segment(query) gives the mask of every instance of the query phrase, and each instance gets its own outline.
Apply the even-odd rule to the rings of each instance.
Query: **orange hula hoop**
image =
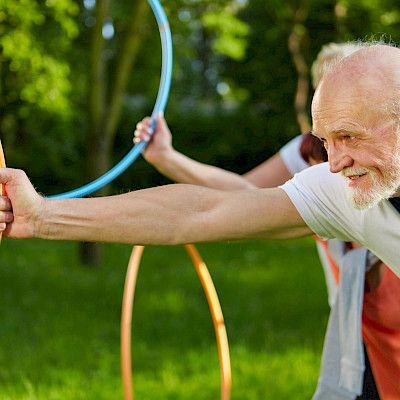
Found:
[[[216,290],[206,265],[195,247],[191,243],[184,246],[194,265],[200,280],[207,299],[214,326],[218,350],[221,376],[221,400],[229,400],[231,389],[231,369],[228,339],[222,311]],[[121,328],[121,366],[124,395],[124,400],[134,400],[134,395],[132,376],[131,347],[131,335],[132,315],[135,289],[141,258],[144,250],[144,246],[134,246],[129,262],[125,282],[122,307]]]
[[[1,141],[0,139],[0,168],[6,168],[6,164],[5,157]],[[2,184],[0,186],[0,192],[1,196],[5,196],[6,195],[5,186],[6,185]],[[2,235],[1,231],[0,234],[0,242],[1,244]]]

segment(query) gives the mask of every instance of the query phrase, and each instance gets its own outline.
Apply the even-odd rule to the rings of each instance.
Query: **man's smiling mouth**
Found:
[[[367,175],[366,171],[365,173],[357,175],[353,175],[347,176],[345,177],[351,180],[355,180],[366,175]]]

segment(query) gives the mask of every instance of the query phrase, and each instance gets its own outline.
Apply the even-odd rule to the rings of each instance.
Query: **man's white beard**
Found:
[[[361,210],[370,208],[376,205],[381,201],[394,196],[400,190],[400,154],[399,145],[395,150],[392,158],[390,161],[390,166],[385,168],[385,173],[383,177],[378,176],[375,170],[364,167],[363,171],[358,170],[353,172],[351,167],[345,170],[342,175],[359,174],[367,172],[372,181],[372,187],[367,192],[365,189],[356,187],[354,188],[346,186],[349,199],[354,207]]]

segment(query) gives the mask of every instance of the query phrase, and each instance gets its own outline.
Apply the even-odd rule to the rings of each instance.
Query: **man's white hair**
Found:
[[[378,40],[374,39],[363,41],[359,40],[357,41],[338,43],[328,43],[322,47],[311,67],[311,76],[314,90],[323,76],[323,75],[342,63],[344,59],[363,49],[362,55],[366,57],[370,51],[374,51],[378,47],[382,45],[397,48],[396,44],[386,37],[382,36]],[[386,105],[388,111],[395,119],[398,123],[400,129],[400,69],[394,69],[390,85],[394,93],[394,95],[388,101]]]
[[[357,42],[348,42],[344,43],[329,43],[323,46],[321,49],[312,65],[311,70],[312,83],[314,88],[315,89],[325,72],[331,68],[338,62],[344,58],[363,48],[367,47],[369,45],[367,43]]]

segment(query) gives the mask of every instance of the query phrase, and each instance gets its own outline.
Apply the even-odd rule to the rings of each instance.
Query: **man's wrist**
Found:
[[[46,224],[47,219],[46,217],[48,213],[49,203],[52,201],[42,197],[37,208],[34,218],[33,225],[33,229],[32,236],[35,238],[42,238],[44,239],[49,238],[49,228],[47,222]]]
[[[174,148],[170,147],[170,148],[164,150],[160,152],[156,160],[152,163],[155,168],[161,171],[163,171],[168,170],[169,166],[173,163],[176,158],[178,153]]]

